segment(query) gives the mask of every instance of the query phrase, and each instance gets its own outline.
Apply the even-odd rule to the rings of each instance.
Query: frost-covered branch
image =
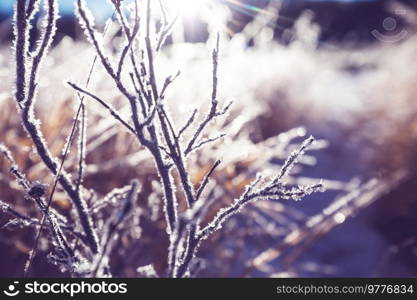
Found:
[[[100,252],[96,257],[92,268],[94,277],[106,275],[110,272],[108,266],[108,256],[111,251],[115,241],[115,236],[121,225],[131,214],[136,201],[140,186],[139,182],[136,179],[131,182],[130,188],[127,192],[125,197],[126,198],[122,199],[120,207],[114,211],[112,215],[106,223],[104,227],[104,232],[101,239]]]
[[[35,224],[40,224],[39,232],[44,225],[44,218],[46,218],[49,229],[56,245],[55,251],[60,251],[62,255],[64,253],[67,260],[72,265],[76,260],[73,250],[71,249],[59,223],[57,218],[58,214],[51,212],[45,203],[44,198],[46,190],[46,186],[38,182],[29,182],[24,175],[19,169],[11,153],[5,145],[0,144],[0,152],[4,155],[11,165],[11,169],[10,170],[24,190],[27,198],[31,200],[38,205],[44,216],[40,222],[36,219],[24,215],[18,212],[5,203],[1,201],[0,202],[1,211],[6,212],[16,217],[3,226],[7,227],[19,225],[29,226]],[[25,268],[27,270],[32,262],[36,248],[35,246],[31,252],[28,262]],[[36,238],[39,239],[39,234]]]
[[[154,158],[157,169],[163,183],[165,199],[165,209],[168,227],[168,231],[172,230],[175,225],[177,213],[176,210],[176,200],[169,165],[164,159],[163,153],[160,147],[160,140],[157,131],[156,125],[153,121],[153,117],[158,107],[159,99],[159,93],[157,88],[153,64],[153,52],[150,37],[150,28],[151,24],[150,13],[151,7],[149,2],[147,2],[146,9],[147,16],[145,25],[147,38],[145,37],[148,61],[147,67],[141,62],[141,71],[138,70],[135,55],[131,46],[129,47],[131,60],[135,71],[135,76],[130,76],[133,84],[135,78],[142,90],[138,95],[134,95],[129,92],[128,87],[116,73],[105,55],[101,45],[98,41],[96,31],[93,26],[94,22],[83,0],[77,0],[77,8],[80,22],[83,26],[86,34],[97,53],[103,66],[109,75],[114,81],[120,92],[126,97],[130,104],[132,120],[137,137],[140,143],[150,151]],[[126,25],[120,8],[121,2],[113,2],[119,11],[118,15],[127,39],[133,43],[129,27]],[[149,84],[153,88],[151,93],[146,92],[145,86]],[[148,111],[144,111],[145,107],[142,97],[146,100]],[[144,122],[140,122],[139,117],[141,113],[145,118]],[[138,102],[143,110],[139,111]],[[147,74],[149,81],[143,77]],[[139,21],[136,17],[135,24]]]
[[[117,111],[113,108],[105,101],[100,98],[87,90],[80,87],[76,84],[71,82],[67,82],[72,88],[79,92],[88,96],[96,101],[100,104],[118,121],[133,134],[136,135],[135,129],[131,126],[125,121],[123,119]]]
[[[36,95],[38,73],[53,40],[58,16],[56,0],[45,0],[46,14],[38,44],[33,52],[29,52],[28,33],[31,21],[40,1],[32,0],[17,0],[15,29],[16,35],[16,100],[22,111],[22,121],[44,163],[71,199],[77,211],[84,238],[91,252],[84,257],[70,245],[59,218],[50,208],[52,196],[45,202],[42,195],[36,193],[40,188],[33,190],[34,185],[16,167],[12,172],[44,214],[40,229],[45,219],[60,250],[55,261],[65,261],[64,265],[89,259],[85,272],[90,276],[110,276],[108,259],[117,235],[123,229],[121,225],[130,217],[140,184],[136,179],[130,185],[113,190],[100,200],[85,204],[82,184],[86,151],[86,105],[82,97],[86,96],[96,101],[109,112],[112,118],[123,125],[150,154],[159,178],[169,244],[167,251],[168,269],[160,276],[189,277],[198,261],[196,254],[201,243],[222,227],[224,223],[250,203],[260,200],[272,201],[289,199],[296,200],[322,190],[323,186],[319,183],[306,186],[286,186],[284,179],[314,140],[311,136],[295,151],[291,153],[276,176],[270,179],[259,175],[233,203],[217,212],[211,222],[203,227],[202,221],[207,219],[209,209],[217,197],[205,191],[221,162],[214,157],[209,160],[215,163],[197,183],[193,179],[192,152],[222,139],[227,133],[211,136],[207,129],[218,118],[227,114],[233,102],[220,104],[218,93],[220,38],[218,34],[212,54],[212,91],[208,110],[204,115],[197,109],[180,118],[183,122],[178,125],[170,110],[171,101],[168,90],[175,87],[174,81],[180,73],[173,76],[163,76],[158,68],[158,54],[173,28],[176,18],[169,20],[161,0],[162,20],[158,27],[154,19],[150,0],[136,1],[130,15],[125,15],[124,1],[111,0],[123,40],[123,45],[113,60],[102,41],[104,35],[95,28],[94,19],[84,0],[76,0],[77,16],[86,36],[106,74],[130,109],[128,117],[123,116],[106,101],[88,90],[88,81],[84,88],[72,82],[67,83],[79,95],[80,105],[66,149],[69,149],[76,128],[75,124],[80,117],[78,180],[73,182],[63,168],[63,161],[60,165],[51,154],[41,132],[33,111]],[[158,276],[152,266],[146,266],[137,270],[149,277]],[[94,225],[103,227],[99,240]],[[99,218],[108,213],[111,217],[104,221]],[[29,222],[25,217],[15,214],[16,218]],[[90,192],[91,199],[98,199],[95,192]],[[3,151],[6,157],[10,156],[7,151]],[[197,121],[199,114],[202,120]],[[98,223],[93,225],[93,219]]]
[[[98,248],[97,239],[90,217],[86,209],[85,203],[77,189],[67,173],[59,167],[57,162],[50,152],[46,142],[40,129],[39,122],[35,117],[33,104],[36,97],[37,77],[39,70],[47,52],[51,46],[54,36],[56,28],[57,14],[57,0],[51,0],[45,1],[45,5],[47,14],[42,27],[41,36],[38,42],[38,45],[34,53],[30,53],[28,48],[30,23],[33,17],[33,13],[26,11],[26,0],[18,0],[16,5],[15,22],[14,30],[15,34],[16,85],[16,100],[21,110],[21,116],[22,122],[27,132],[32,140],[41,159],[66,192],[76,207],[80,221],[87,238],[91,251],[95,252]],[[46,211],[48,211],[52,197],[46,205]],[[30,5],[36,5],[36,3],[29,2]],[[30,10],[35,9],[28,6]]]
[[[260,200],[276,201],[277,200],[299,200],[315,192],[322,192],[324,189],[323,183],[319,183],[307,186],[302,186],[288,187],[279,181],[286,175],[287,175],[293,166],[304,153],[310,145],[314,142],[314,138],[310,137],[302,143],[298,149],[292,152],[280,170],[278,177],[268,182],[261,182],[265,179],[259,175],[251,184],[247,186],[245,192],[229,206],[220,210],[209,224],[205,227],[197,231],[191,226],[186,253],[177,270],[176,275],[180,277],[185,275],[191,262],[195,258],[195,254],[201,242],[209,237],[216,231],[221,228],[224,223],[234,215],[240,212],[244,207],[250,203]]]

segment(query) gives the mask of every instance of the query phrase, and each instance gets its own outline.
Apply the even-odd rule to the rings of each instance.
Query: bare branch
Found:
[[[211,106],[209,112],[204,119],[199,125],[197,129],[191,138],[184,152],[185,156],[189,154],[195,149],[200,147],[202,145],[195,147],[194,145],[199,137],[207,126],[217,117],[226,114],[230,108],[233,102],[228,103],[220,112],[218,109],[217,91],[218,79],[218,74],[219,52],[219,48],[220,38],[219,33],[217,36],[216,45],[212,53],[212,62],[213,66],[212,77],[212,87]]]
[[[71,82],[67,82],[67,84],[71,86],[72,88],[81,93],[86,95],[95,100],[100,104],[107,110],[109,111],[111,115],[125,127],[132,133],[136,136],[136,130],[132,127],[125,121],[123,119],[115,109],[113,108],[103,100],[97,96],[86,90],[80,87],[76,84]]]
[[[201,141],[196,145],[192,148],[188,150],[188,149],[186,150],[184,154],[187,156],[190,153],[196,150],[209,143],[212,143],[217,141],[222,138],[226,136],[226,135],[227,134],[223,133],[217,136],[212,138],[208,138]]]
[[[205,176],[196,194],[196,201],[198,201],[204,190],[209,182],[211,176],[215,170],[221,163],[220,159],[219,161],[218,159],[213,165],[209,171]]]

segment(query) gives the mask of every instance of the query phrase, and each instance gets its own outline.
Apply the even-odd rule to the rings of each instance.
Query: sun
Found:
[[[216,29],[216,31],[221,31],[225,26],[228,14],[225,6],[223,5],[221,0],[166,0],[162,3],[166,4],[167,11],[176,16],[179,22],[183,26],[177,26],[183,28],[187,27],[188,28],[200,23],[206,24]]]
[[[204,13],[208,8],[208,3],[209,5],[210,0],[178,0],[172,1],[172,0],[170,1],[171,5],[175,7],[182,16],[182,17],[189,18],[197,17]]]

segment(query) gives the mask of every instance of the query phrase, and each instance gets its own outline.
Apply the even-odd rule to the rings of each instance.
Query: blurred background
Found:
[[[375,41],[375,36],[371,31],[380,30],[382,34],[393,33],[394,30],[399,30],[410,21],[411,15],[415,8],[414,0],[399,0],[395,1],[387,0],[215,0],[213,1],[228,8],[231,14],[231,18],[228,22],[228,29],[233,33],[239,32],[258,14],[265,14],[265,8],[272,4],[280,7],[280,14],[274,22],[274,37],[284,42],[288,42],[289,36],[285,34],[306,9],[313,13],[313,19],[321,28],[320,41],[342,42],[355,44]],[[74,4],[72,0],[60,2],[60,9],[61,17],[59,30],[60,34],[76,38],[78,31],[77,22],[74,17]],[[203,41],[207,36],[205,28],[207,24],[196,14],[187,17],[189,22],[191,18],[193,22],[192,28],[187,28],[187,42]],[[103,22],[112,15],[112,5],[106,0],[87,0],[88,5],[99,22]],[[11,38],[11,29],[7,30],[7,21],[11,21],[14,0],[3,0],[0,4],[0,21],[5,22],[2,35],[9,33],[5,38]],[[400,9],[392,9],[393,3],[405,5],[411,11],[406,12]],[[395,19],[396,24],[394,29],[391,18]],[[127,4],[133,0],[126,0]],[[196,4],[202,0],[196,0]],[[383,22],[389,17],[389,21]],[[188,0],[178,0],[183,2]]]
[[[221,157],[225,166],[215,174],[216,182],[227,187],[215,208],[220,208],[237,196],[256,171],[275,169],[306,135],[311,134],[319,139],[316,149],[308,154],[291,179],[298,184],[323,179],[328,191],[297,202],[257,203],[249,206],[204,245],[201,252],[206,264],[199,276],[241,277],[322,276],[395,277],[417,276],[417,101],[417,4],[411,0],[226,0],[172,1],[180,4],[170,7],[173,16],[179,9],[181,16],[160,58],[161,73],[168,74],[180,68],[182,74],[169,96],[182,102],[171,109],[178,120],[196,103],[207,101],[210,91],[210,50],[213,44],[213,32],[220,31],[222,38],[220,92],[223,99],[235,99],[236,106],[231,117],[236,125],[218,124],[231,132],[230,140],[204,152],[196,160],[193,178],[197,182],[209,165],[209,157]],[[113,255],[112,271],[115,276],[136,276],[136,267],[154,262],[161,271],[164,267],[166,242],[162,212],[152,211],[151,201],[158,201],[158,190],[155,186],[156,175],[146,153],[113,123],[106,119],[106,113],[93,105],[89,109],[91,127],[88,136],[87,187],[102,195],[138,176],[144,186],[137,209],[141,231],[123,234]],[[63,82],[69,79],[84,80],[94,55],[87,43],[73,13],[73,0],[60,0],[60,19],[54,48],[41,75],[37,112],[52,152],[59,156],[70,128],[76,102],[72,91]],[[0,141],[10,147],[19,165],[34,180],[51,181],[36,155],[20,124],[12,96],[13,70],[11,43],[13,38],[12,21],[13,0],[1,0],[0,8]],[[11,231],[3,227],[0,231],[0,277],[20,276],[35,236],[32,228],[21,228]],[[28,204],[10,174],[7,161],[0,157],[0,199],[35,217],[36,210]],[[66,276],[52,265],[46,263],[47,244],[45,239],[35,260],[32,276]],[[95,72],[93,88],[114,101],[114,105],[123,111],[123,105],[102,71]],[[111,5],[105,0],[87,0],[100,29],[112,15]],[[53,207],[70,216],[71,205],[61,191]],[[118,49],[118,28],[109,32],[108,45],[111,52]],[[11,216],[1,214],[0,226],[7,223]],[[36,39],[38,31],[35,25],[31,38]],[[72,171],[70,160],[66,167]]]

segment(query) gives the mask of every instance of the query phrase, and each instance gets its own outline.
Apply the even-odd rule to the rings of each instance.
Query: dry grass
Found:
[[[316,214],[302,211],[296,206],[280,202],[259,202],[245,209],[243,215],[235,217],[202,248],[207,268],[200,276],[279,276],[281,271],[272,262],[279,257],[285,260],[283,269],[298,273],[289,265],[296,265],[297,258],[320,238],[340,224],[335,216],[353,216],[396,186],[402,176],[399,172],[414,176],[417,130],[415,101],[417,73],[415,63],[416,44],[414,37],[395,45],[381,45],[359,50],[316,48],[314,44],[297,41],[286,48],[268,39],[251,49],[243,49],[237,37],[223,46],[219,97],[238,99],[229,118],[215,125],[229,132],[229,137],[224,141],[204,150],[195,157],[191,172],[192,181],[196,184],[201,181],[213,162],[212,156],[222,158],[224,164],[213,173],[216,184],[224,186],[224,193],[208,215],[209,221],[218,209],[227,205],[242,192],[259,171],[272,172],[294,148],[288,135],[276,135],[300,125],[338,145],[320,156],[338,160],[339,164],[329,168],[349,169],[350,158],[341,157],[335,149],[347,149],[357,160],[361,173],[348,174],[366,179],[377,175],[381,182],[371,182],[363,187],[348,180],[332,177],[327,168],[318,169],[314,177],[323,178],[329,189],[346,197],[333,201]],[[85,190],[94,190],[98,198],[136,178],[143,186],[133,218],[127,222],[126,228],[139,228],[122,234],[111,255],[111,268],[114,276],[137,276],[136,267],[153,263],[159,273],[166,268],[166,250],[168,243],[162,209],[156,211],[150,202],[159,200],[160,194],[156,171],[148,153],[96,103],[88,102],[89,119],[86,167]],[[85,43],[64,39],[49,55],[41,79],[36,113],[42,121],[42,130],[53,155],[59,158],[70,131],[77,102],[73,91],[63,83],[70,78],[83,83],[94,54]],[[189,112],[191,102],[193,106],[205,105],[211,90],[209,48],[205,45],[181,44],[166,48],[160,58],[161,77],[171,73],[180,67],[183,72],[168,96],[181,101],[169,103],[174,120],[183,121],[184,112]],[[13,76],[9,50],[2,48],[0,64],[0,142],[9,146],[18,164],[31,180],[39,180],[51,187],[53,178],[40,161],[21,125],[12,94]],[[34,242],[34,229],[26,228],[12,231],[0,230],[2,276],[19,276]],[[39,217],[35,205],[27,201],[10,174],[8,162],[0,158],[0,184],[1,198],[14,206],[20,212]],[[91,88],[103,95],[122,113],[126,108],[100,67],[94,73]],[[45,263],[45,254],[50,250],[47,241],[43,239],[31,273],[38,276],[60,276],[58,270]],[[52,207],[72,219],[72,205],[62,190],[57,190]],[[76,173],[76,144],[65,166],[68,172]],[[294,176],[289,180],[293,183],[311,183],[313,179]],[[301,162],[304,167],[315,163],[315,156],[308,156]],[[294,136],[296,141],[306,133],[299,129]],[[284,145],[271,147],[278,140]],[[323,140],[318,146],[326,147]],[[295,175],[302,171],[296,168]],[[2,222],[8,218],[2,215]]]

